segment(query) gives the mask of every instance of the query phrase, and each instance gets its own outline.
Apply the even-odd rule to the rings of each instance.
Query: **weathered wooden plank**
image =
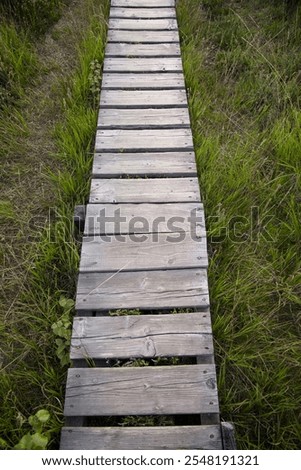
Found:
[[[130,31],[126,30],[122,30],[110,29],[108,32],[108,42],[113,42],[122,43],[126,42],[133,43],[179,43],[179,35],[177,30],[153,31],[152,30],[146,31],[132,30]]]
[[[145,58],[106,58],[104,62],[104,72],[117,72],[121,73],[142,72],[182,72],[182,66],[181,57],[177,57],[155,58],[143,57]]]
[[[135,8],[133,7],[144,8],[148,7],[150,8],[157,7],[155,8],[168,7],[174,7],[175,5],[175,0],[111,0],[111,6],[114,7],[130,7]]]
[[[89,358],[100,359],[117,358],[121,359],[136,358],[148,358],[161,357],[213,355],[213,347],[210,315],[205,313],[199,313],[124,316],[116,317],[74,317],[70,356],[72,360]]]
[[[170,18],[172,19],[133,19],[113,18],[109,18],[109,29],[128,30],[138,30],[145,31],[149,30],[158,31],[166,30],[168,31],[173,30],[177,30],[177,23],[176,19]]]
[[[193,144],[191,130],[184,128],[177,129],[143,129],[138,131],[131,129],[98,129],[96,135],[95,148],[96,152],[106,151],[107,152],[121,152],[128,151],[132,152],[151,151],[193,150]]]
[[[129,308],[147,309],[146,310],[196,307],[202,309],[209,307],[209,302],[207,278],[207,271],[204,269],[182,269],[178,270],[156,271],[117,272],[115,273],[80,273],[78,282],[76,306],[76,311],[104,311],[112,309]]]
[[[159,8],[161,9],[155,8],[131,8],[130,6],[125,8],[111,6],[110,13],[110,18],[148,19],[176,18],[175,8]]]
[[[173,153],[165,152],[163,153],[111,153],[95,154],[94,157],[92,175],[95,178],[112,178],[120,176],[146,176],[151,177],[166,176],[170,177],[185,176],[196,176],[197,172],[194,153],[192,152],[183,152]]]
[[[209,365],[197,365],[150,367],[92,368],[74,368],[68,370],[64,412],[65,416],[109,416],[132,415],[182,414],[215,413],[219,412],[216,384],[215,366]]]
[[[111,427],[99,428],[87,427],[79,428],[63,427],[61,435],[60,450],[137,450],[197,450],[222,450],[222,444],[221,433],[219,424],[211,426],[176,426],[154,427]]]
[[[158,203],[189,202],[200,202],[200,195],[198,178],[149,178],[131,179],[127,178],[123,179],[92,179],[89,202],[98,204],[99,203]]]
[[[183,89],[179,89],[175,90],[102,90],[100,102],[100,108],[149,108],[154,107],[167,108],[176,107],[178,108],[183,107],[187,107],[187,100],[186,91]]]
[[[115,73],[104,73],[102,79],[102,90],[107,89],[134,89],[172,89],[185,88],[183,75],[181,72],[177,73],[170,73],[166,74],[165,72],[148,74],[136,73]]]
[[[206,244],[206,236],[193,240],[188,233],[179,238],[178,234],[172,237],[167,234],[158,234],[157,241],[153,240],[153,236],[148,234],[138,240],[133,240],[131,236],[127,235],[118,238],[92,237],[86,237],[83,239],[80,265],[80,272],[113,272],[121,270],[126,271],[142,270],[165,269],[194,268],[207,268],[208,262]]]
[[[98,117],[98,128],[103,128],[116,129],[121,128],[126,129],[161,128],[190,128],[190,122],[188,110],[186,107],[180,108],[136,108],[126,109],[117,107],[112,109],[108,108],[101,108]]]
[[[152,44],[141,44],[119,43],[108,43],[106,47],[106,57],[148,57],[160,57],[167,56],[171,57],[180,56],[180,47],[178,43],[171,43],[163,44],[161,43],[156,45]]]
[[[154,233],[154,241],[157,233],[171,233],[178,237],[186,232],[190,233],[193,238],[202,237],[205,232],[203,205],[198,203],[182,203],[150,204],[145,203],[141,204],[88,204],[86,214],[84,235],[91,236],[118,234],[137,234]]]

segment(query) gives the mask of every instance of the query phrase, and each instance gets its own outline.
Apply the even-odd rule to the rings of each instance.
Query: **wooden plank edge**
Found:
[[[105,427],[101,428],[93,427],[82,427],[80,428],[64,426],[61,432],[61,437],[60,450],[103,450],[107,449],[112,450],[148,450],[166,450],[179,449],[222,450],[222,441],[220,425],[207,426],[181,426],[151,427]]]
[[[229,422],[222,422],[221,425],[221,429],[223,445],[223,449],[226,450],[237,450],[235,435],[235,428],[233,423]]]

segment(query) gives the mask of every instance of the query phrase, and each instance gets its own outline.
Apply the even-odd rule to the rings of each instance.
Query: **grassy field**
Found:
[[[88,186],[97,115],[97,107],[105,40],[108,5],[107,0],[29,1],[23,2],[3,2],[0,29],[0,99],[1,179],[3,183],[0,203],[1,225],[1,272],[0,349],[0,448],[57,448],[59,432],[62,422],[62,408],[70,339],[70,313],[72,309],[78,263],[78,244],[73,234],[72,219],[74,205],[85,201]]]
[[[236,426],[238,447],[244,449],[299,449],[301,442],[301,384],[299,379],[301,362],[301,269],[301,205],[301,154],[300,69],[301,9],[297,2],[277,0],[248,2],[227,0],[178,0],[177,7],[182,46],[182,51],[202,197],[205,203],[210,259],[209,277],[222,419],[233,421]],[[0,448],[24,447],[29,448],[57,448],[59,431],[62,424],[62,407],[70,338],[70,313],[73,309],[79,245],[73,235],[72,216],[74,205],[85,202],[88,190],[105,35],[108,0],[23,0],[15,1],[5,0],[0,5],[0,161],[2,190],[0,199],[1,231],[0,259],[2,263],[0,301]]]
[[[301,367],[301,223],[301,153],[300,70],[301,6],[298,2],[268,1],[241,2],[228,0],[178,0],[177,7],[185,74],[188,92],[201,192],[204,201],[209,239],[210,262],[209,277],[222,419],[235,422],[239,449],[299,449],[301,442],[301,384],[299,379]]]

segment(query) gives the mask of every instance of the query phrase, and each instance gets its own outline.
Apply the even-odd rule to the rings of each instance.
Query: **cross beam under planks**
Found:
[[[105,55],[90,196],[87,206],[76,299],[77,315],[74,320],[71,344],[73,367],[69,369],[66,390],[65,408],[66,426],[62,432],[61,449],[222,449],[224,445],[220,421],[212,336],[207,276],[208,261],[203,206],[201,202],[182,66],[174,0],[112,0],[111,5],[107,46]],[[168,416],[173,426],[120,427],[123,416]],[[115,419],[109,427],[104,427],[100,418],[108,415]],[[135,367],[137,360],[143,360],[144,367]]]

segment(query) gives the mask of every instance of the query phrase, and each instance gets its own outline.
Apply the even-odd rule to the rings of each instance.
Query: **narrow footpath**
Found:
[[[208,264],[203,206],[201,202],[183,73],[174,0],[112,0],[104,68],[90,197],[86,212],[76,304],[77,315],[74,319],[71,353],[73,367],[69,369],[65,401],[65,426],[62,431],[61,449],[220,449],[229,447],[227,431],[232,426],[220,421],[210,313],[207,274]],[[118,420],[126,416],[172,416],[174,425],[158,426],[118,426]],[[138,367],[137,359],[148,361],[146,366]],[[109,421],[107,417],[115,417],[112,422],[117,424],[105,426]]]

